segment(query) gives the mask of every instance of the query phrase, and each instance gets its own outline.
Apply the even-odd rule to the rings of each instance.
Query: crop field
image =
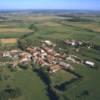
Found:
[[[31,32],[33,31],[23,28],[11,28],[13,29],[9,28],[0,28],[0,33],[7,33],[5,34],[9,33],[7,34],[11,33],[15,33],[13,32],[18,33],[22,33],[27,32],[25,33]]]
[[[7,44],[17,44],[17,39],[24,35],[25,34],[29,34],[29,33],[33,31],[28,28],[29,27],[29,23],[25,23],[17,20],[18,19],[14,20],[15,16],[13,17],[9,16],[11,17],[7,16],[7,19],[1,19],[0,22],[0,43],[4,45]]]
[[[7,38],[9,39],[5,38],[7,39],[0,39],[0,42],[4,44],[17,43],[17,38],[9,38],[11,39]]]

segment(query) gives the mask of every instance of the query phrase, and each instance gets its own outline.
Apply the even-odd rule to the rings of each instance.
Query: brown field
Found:
[[[95,31],[100,32],[100,26],[95,24],[89,24],[81,26],[87,29],[91,29]]]
[[[11,38],[7,39],[0,39],[1,43],[8,44],[12,43],[16,43],[17,42],[17,38]]]
[[[9,28],[0,28],[0,33],[18,33],[16,32],[21,33],[23,33],[26,32],[24,33],[29,32],[33,32],[31,30],[24,28],[11,28],[13,29]]]
[[[75,23],[69,23],[67,24],[71,25],[83,28],[84,29],[88,29],[98,32],[100,32],[100,25],[98,24],[93,23],[89,24],[91,23],[87,24],[88,23],[84,24],[86,23],[83,24],[79,23],[73,24]]]

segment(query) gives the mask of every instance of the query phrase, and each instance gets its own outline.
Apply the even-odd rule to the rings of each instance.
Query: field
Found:
[[[11,39],[7,38],[9,39],[0,39],[1,43],[4,44],[17,43],[17,38],[9,38]]]
[[[7,15],[7,19],[6,20],[2,19],[0,21],[1,22],[0,27],[0,37],[1,43],[6,44],[15,43],[19,45],[23,48],[26,48],[26,46],[38,46],[41,41],[42,40],[46,40],[48,39],[59,44],[56,45],[59,46],[61,41],[69,39],[73,39],[83,41],[88,41],[96,45],[100,46],[100,15],[94,15],[96,14],[91,15],[83,14],[84,15],[79,14],[73,15],[75,14],[69,15],[58,15],[54,14],[50,15],[36,14],[29,14],[25,15],[21,14],[22,15],[18,14],[14,15]],[[73,50],[76,48],[67,47],[66,45],[66,51],[69,53],[75,54],[83,59],[89,59],[96,62],[97,66],[98,69],[93,69],[85,65],[77,64],[72,64],[74,68],[76,73],[83,76],[82,80],[81,81],[77,81],[67,85],[66,84],[65,91],[63,91],[63,99],[58,99],[61,100],[99,100],[100,98],[100,77],[99,79],[100,73],[100,49],[94,49],[80,48],[80,52],[78,52],[78,53]],[[20,87],[23,95],[19,98],[13,100],[33,100],[35,97],[35,100],[49,100],[49,98],[47,95],[46,86],[37,74],[31,70],[29,70],[31,69],[12,72],[5,66],[3,71],[3,75],[10,75],[12,79],[11,79],[0,81],[0,91],[8,84]],[[71,73],[63,71],[58,71],[60,72],[55,73],[50,76],[51,81],[53,85],[59,85],[65,82],[69,82],[71,80],[76,77],[76,76]],[[20,40],[19,44],[16,39]],[[60,46],[64,47],[63,45]],[[29,27],[32,26],[31,28]]]
[[[7,68],[3,67],[2,80],[4,81],[0,81],[0,90],[4,89],[6,86],[7,85],[16,86],[20,88],[22,92],[22,96],[19,98],[14,99],[17,100],[32,100],[34,98],[37,100],[42,100],[40,99],[45,100],[49,100],[47,96],[45,95],[47,94],[45,90],[45,88],[46,88],[44,84],[36,74],[37,73],[35,73],[29,69],[30,70],[21,70],[16,72],[12,72]],[[9,76],[9,78],[7,79],[4,78],[6,77]]]
[[[62,70],[57,73],[52,74],[51,76],[52,84],[54,84],[55,86],[55,84],[59,85],[67,81],[69,81],[73,79],[74,78],[76,77],[72,74],[63,70]]]
[[[9,41],[8,44],[10,43],[11,44],[15,44],[17,42],[16,39],[13,38],[19,38],[25,34],[27,34],[33,31],[29,29],[28,26],[30,24],[24,24],[24,22],[18,21],[15,20],[15,22],[13,18],[16,16],[11,17],[13,16],[8,17],[10,16],[7,16],[7,19],[2,19],[1,17],[0,22],[0,37],[2,44],[3,42],[5,43],[7,43],[7,41]],[[5,39],[7,40],[4,42],[4,40]]]
[[[82,66],[76,65],[75,68],[76,68],[76,72],[77,72],[83,76],[85,78],[81,79],[83,80],[74,84],[72,84],[68,87],[68,91],[65,92],[66,97],[70,98],[70,100],[98,100],[100,97],[99,93],[100,93],[99,85],[100,83],[99,77],[98,77],[100,73],[100,69],[96,70],[90,69],[92,68],[87,68],[86,66]],[[84,91],[87,91],[88,93],[89,94],[84,94]]]
[[[13,29],[9,28],[0,28],[0,33],[9,33],[7,34],[11,33],[15,33],[13,32],[18,33],[31,32],[33,31],[23,28],[11,28]]]

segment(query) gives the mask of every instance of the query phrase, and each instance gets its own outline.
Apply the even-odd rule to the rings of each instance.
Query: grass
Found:
[[[18,38],[24,35],[26,33],[11,33],[7,34],[9,33],[5,34],[7,33],[3,34],[5,33],[0,33],[0,37],[1,39],[4,38]]]
[[[46,92],[45,88],[46,88],[44,84],[36,74],[36,73],[30,70],[23,70],[15,72],[10,72],[9,69],[5,68],[4,72],[2,73],[5,75],[10,75],[10,77],[12,77],[7,80],[0,81],[0,92],[4,87],[5,89],[5,87],[8,83],[9,85],[19,87],[21,90],[23,95],[19,98],[13,99],[16,100],[33,100],[34,97],[36,100],[49,100],[47,96],[46,97]]]
[[[70,98],[70,100],[99,100],[100,96],[99,94],[100,92],[99,86],[100,82],[99,77],[100,73],[100,69],[98,70],[94,70],[90,68],[87,68],[87,66],[83,66],[77,65],[75,66],[76,72],[77,72],[81,74],[84,78],[79,83],[75,84],[72,85],[65,93],[66,96]],[[82,95],[81,97],[77,97],[84,91],[88,91],[89,93],[89,95],[87,96]]]
[[[67,81],[69,81],[74,78],[76,77],[72,74],[63,70],[59,71],[58,72],[51,75],[52,84],[56,85],[57,84],[58,85],[63,83]]]

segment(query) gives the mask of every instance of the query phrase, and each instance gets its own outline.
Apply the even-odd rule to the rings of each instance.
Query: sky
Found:
[[[100,10],[100,0],[0,0],[0,7],[1,11],[3,9],[70,9],[85,10]]]

